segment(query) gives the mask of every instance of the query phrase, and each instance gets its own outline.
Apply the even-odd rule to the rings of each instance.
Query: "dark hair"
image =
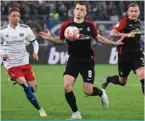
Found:
[[[86,6],[86,10],[88,7],[88,2],[86,1],[77,1],[75,5],[79,4],[82,5]]]
[[[136,3],[132,3],[130,4],[129,4],[128,8],[133,7],[138,7],[140,6]]]
[[[16,7],[15,7],[11,9],[10,10],[8,13],[9,14],[12,12],[16,11],[20,13],[20,9]]]

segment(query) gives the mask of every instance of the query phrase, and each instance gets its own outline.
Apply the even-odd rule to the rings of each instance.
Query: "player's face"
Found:
[[[129,19],[134,20],[138,19],[138,18],[140,14],[140,12],[139,7],[135,6],[137,7],[129,7],[128,11],[128,15]]]
[[[10,13],[9,16],[9,20],[11,24],[17,25],[19,23],[20,19],[20,13],[16,11],[14,11]]]
[[[84,5],[77,4],[74,10],[74,17],[78,19],[81,19],[85,17],[87,13],[86,8],[86,6]]]

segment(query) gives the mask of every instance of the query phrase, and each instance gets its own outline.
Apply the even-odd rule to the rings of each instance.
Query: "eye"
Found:
[[[84,9],[81,9],[81,11],[84,11]]]

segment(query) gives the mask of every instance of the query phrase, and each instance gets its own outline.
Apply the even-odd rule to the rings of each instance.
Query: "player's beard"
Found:
[[[129,17],[131,20],[135,20],[134,21],[138,19],[138,16],[131,16]]]

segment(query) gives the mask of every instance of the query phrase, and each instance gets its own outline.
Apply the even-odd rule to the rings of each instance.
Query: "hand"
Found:
[[[114,41],[114,45],[120,45],[125,44],[121,41],[126,37],[122,36],[120,39],[115,42]]]
[[[33,55],[33,59],[37,60],[38,62],[38,57],[37,53],[34,52]]]
[[[47,39],[48,40],[52,38],[51,34],[47,28],[47,32],[40,32],[38,35],[44,39]]]
[[[137,32],[132,32],[128,33],[126,37],[134,37],[136,33]]]
[[[5,62],[8,58],[8,55],[7,54],[3,54],[2,57]]]

